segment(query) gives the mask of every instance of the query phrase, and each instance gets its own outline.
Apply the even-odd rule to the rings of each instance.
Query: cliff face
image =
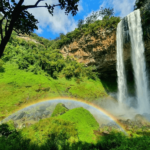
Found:
[[[71,56],[76,57],[77,61],[83,63],[87,66],[91,65],[95,65],[97,69],[97,70],[100,74],[100,76],[104,77],[117,76],[116,67],[116,29],[109,29],[105,30],[97,30],[97,31],[95,35],[91,35],[83,36],[79,39],[74,39],[74,41],[68,45],[64,45],[61,49],[61,53],[62,53],[64,57]],[[124,59],[126,67],[126,72],[132,72],[132,69],[130,57],[130,42],[131,41],[127,40],[124,45]],[[145,40],[145,54],[148,68],[150,68],[149,63],[150,65],[150,38],[149,40]],[[149,5],[148,6],[147,3],[144,5],[144,9],[147,9]],[[128,30],[125,25],[123,29]]]
[[[97,71],[99,72],[101,77],[115,76],[117,75],[116,68],[116,29],[102,30],[103,29],[96,31],[96,35],[93,35],[83,36],[79,39],[73,39],[75,40],[71,43],[67,45],[64,45],[61,49],[61,53],[62,53],[64,57],[71,56],[72,56],[77,59],[78,62],[83,63],[87,66],[93,65],[91,66],[96,66]],[[127,42],[126,45],[124,47],[124,59],[127,65],[130,64],[130,46]]]
[[[62,53],[64,57],[70,56],[74,56],[77,60],[79,62],[83,63],[87,66],[91,65],[95,65],[98,71],[105,76],[110,75],[109,73],[114,74],[115,74],[116,66],[115,68],[116,60],[116,29],[104,30],[101,29],[96,32],[96,35],[93,35],[83,36],[79,39],[73,39],[75,40],[71,43],[62,47],[61,49],[61,53]]]

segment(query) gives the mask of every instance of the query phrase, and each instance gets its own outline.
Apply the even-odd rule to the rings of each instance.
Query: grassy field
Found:
[[[69,80],[63,77],[56,80],[52,78],[49,76],[45,76],[44,72],[40,75],[36,75],[31,72],[27,72],[23,70],[19,70],[16,64],[10,63],[6,63],[0,71],[0,119],[2,119],[19,109],[26,105],[30,104],[31,103],[35,103],[42,99],[52,98],[59,97],[72,97],[81,99],[85,99],[89,101],[95,100],[101,97],[107,96],[107,93],[104,88],[100,80],[97,79],[96,81],[91,79],[83,78],[82,80],[78,80],[73,78]],[[46,89],[51,88],[48,90]]]

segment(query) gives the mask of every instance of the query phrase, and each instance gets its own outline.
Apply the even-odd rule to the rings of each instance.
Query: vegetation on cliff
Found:
[[[150,39],[150,8],[149,10],[150,6],[150,1],[146,0],[138,0],[137,2],[136,0],[135,6],[135,10],[138,9],[142,10],[141,11],[142,25],[143,30],[144,40],[147,41]]]
[[[21,38],[19,38],[14,35],[13,35],[10,40],[5,50],[4,55],[2,58],[3,61],[6,62],[10,61],[11,63],[15,62],[18,66],[19,69],[22,69],[37,74],[41,74],[42,71],[54,78],[58,78],[61,74],[68,78],[75,77],[79,78],[85,76],[89,76],[89,78],[96,78],[96,73],[93,73],[91,67],[84,67],[84,65],[76,62],[73,58],[70,58],[64,59],[62,55],[59,51],[59,50],[52,46],[56,42],[43,39],[37,38],[41,40],[41,44],[36,43],[32,41],[28,41],[28,42]]]
[[[102,20],[98,20],[92,23],[87,24],[83,24],[80,28],[76,28],[74,31],[70,32],[65,35],[61,35],[59,40],[55,43],[57,43],[57,48],[59,48],[64,45],[67,44],[68,44],[74,40],[72,39],[80,38],[84,35],[86,35],[90,34],[96,36],[97,34],[97,32],[95,31],[102,29],[107,29],[116,28],[118,23],[120,22],[120,17],[109,16],[105,16]]]

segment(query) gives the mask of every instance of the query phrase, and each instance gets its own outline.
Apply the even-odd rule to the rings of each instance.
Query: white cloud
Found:
[[[34,31],[38,34],[40,34],[44,31],[39,27],[38,26],[38,30]]]
[[[75,29],[77,25],[77,23],[71,15],[72,14],[66,15],[65,14],[64,10],[59,9],[61,8],[56,7],[54,10],[54,14],[55,15],[51,16],[46,8],[38,8],[28,9],[28,11],[34,15],[37,20],[38,18],[39,23],[38,24],[39,29],[35,32],[40,33],[44,30],[47,26],[50,32],[51,31],[55,33],[66,33]],[[24,3],[24,5],[32,5],[36,3],[38,1],[36,0],[31,0],[33,1],[26,0]],[[40,2],[38,6],[45,6],[45,2],[47,2],[49,4],[55,4],[53,0],[46,0],[48,1]],[[82,11],[83,9],[81,3],[83,2],[80,2],[79,5],[79,11],[78,13]]]
[[[82,0],[80,0],[78,7],[78,12],[80,13],[83,9],[82,4]]]

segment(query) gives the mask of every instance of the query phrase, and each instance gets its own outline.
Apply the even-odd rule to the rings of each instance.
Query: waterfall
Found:
[[[120,105],[122,105],[123,102],[125,102],[128,96],[127,97],[128,93],[127,95],[127,89],[126,78],[124,65],[123,52],[123,43],[124,39],[123,28],[123,20],[118,24],[117,29],[117,68],[118,84],[118,100]]]
[[[118,98],[119,104],[121,104],[127,102],[128,97],[126,80],[124,63],[123,56],[123,45],[126,41],[130,41],[131,43],[131,57],[134,74],[136,89],[136,94],[138,106],[138,111],[141,113],[149,113],[150,111],[150,106],[148,90],[148,82],[146,70],[146,65],[144,51],[145,51],[144,47],[143,36],[142,27],[141,23],[140,10],[135,10],[135,11],[131,13],[120,22],[117,27],[117,65],[118,85]]]
[[[140,13],[140,10],[135,10],[135,11],[128,15],[127,17],[129,29],[129,33],[131,42],[131,46],[132,50],[131,55],[132,62],[134,73],[135,82],[136,86],[136,93],[138,105],[138,110],[139,108],[140,113],[148,113],[150,108],[148,90],[148,83],[146,71],[146,66],[144,52],[143,34],[142,29]]]

